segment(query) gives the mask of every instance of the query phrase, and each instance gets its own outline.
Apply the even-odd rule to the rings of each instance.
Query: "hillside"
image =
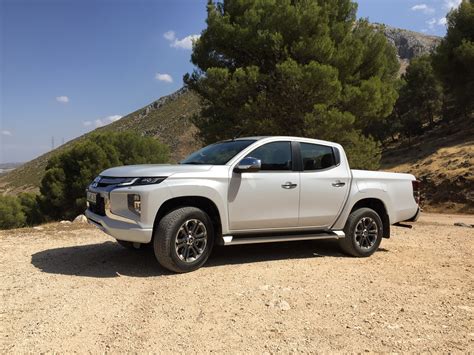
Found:
[[[403,141],[385,151],[382,157],[381,170],[412,173],[422,181],[423,196],[426,211],[474,213],[474,125],[469,121],[462,124],[443,124],[419,137],[411,144]]]
[[[199,104],[197,96],[185,89],[181,89],[171,95],[165,96],[111,124],[97,129],[92,132],[123,131],[129,131],[136,132],[142,135],[154,137],[167,144],[170,148],[172,161],[177,161],[200,146],[194,135],[196,128],[190,123],[190,118],[199,111]],[[90,132],[71,141],[27,163],[4,176],[0,176],[0,192],[7,193],[17,193],[23,191],[35,191],[38,187],[45,170],[47,162],[53,155],[71,147],[92,133]]]
[[[191,117],[199,112],[199,101],[196,95],[182,88],[173,94],[163,97],[107,126],[96,129],[94,132],[121,131],[127,130],[154,137],[169,145],[172,153],[172,161],[178,161],[200,145],[195,136],[196,129],[190,122]],[[69,148],[90,134],[88,133],[69,142],[64,145],[29,162],[9,173],[0,177],[0,193],[17,193],[23,191],[32,191],[37,190],[45,169],[48,159],[55,154]],[[383,31],[387,38],[396,48],[403,71],[404,62],[416,56],[430,52],[439,41],[438,37],[427,36],[415,32],[374,24],[377,29]]]

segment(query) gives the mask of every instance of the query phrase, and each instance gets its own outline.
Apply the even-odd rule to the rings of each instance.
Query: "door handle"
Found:
[[[339,180],[338,180],[333,183],[332,184],[333,187],[341,187],[345,185],[345,183]]]
[[[287,189],[292,189],[297,187],[297,184],[295,184],[291,182],[286,182],[285,184],[281,185],[282,188]]]

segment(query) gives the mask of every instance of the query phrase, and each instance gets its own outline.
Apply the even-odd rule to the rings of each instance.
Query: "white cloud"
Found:
[[[97,119],[93,121],[84,121],[83,124],[86,128],[87,127],[94,125],[97,129],[97,127],[101,127],[109,124],[118,120],[122,118],[124,116],[118,115],[112,115],[99,119]]]
[[[176,37],[176,35],[174,31],[171,30],[164,33],[163,37],[167,40],[170,41],[174,41]]]
[[[461,4],[462,0],[444,0],[444,8],[449,11],[453,9],[456,9]]]
[[[8,130],[1,130],[0,133],[1,131],[1,135],[8,136],[12,136],[12,132]]]
[[[443,26],[447,24],[447,20],[446,17],[442,17],[444,18],[440,18],[437,23],[438,25]]]
[[[200,35],[194,34],[195,35],[191,35],[187,36],[180,40],[179,39],[175,39],[171,46],[175,48],[179,48],[189,50],[191,50],[194,42],[198,39],[199,39]]]
[[[168,83],[172,83],[173,81],[173,79],[171,75],[164,73],[156,73],[155,75],[155,79],[161,81]]]
[[[429,29],[433,30],[435,25],[437,22],[438,21],[434,18],[432,18],[428,20],[427,19],[426,23]]]
[[[68,96],[58,96],[57,98],[56,96],[56,101],[60,103],[68,103],[70,101]]]
[[[170,42],[170,46],[174,48],[189,50],[191,50],[194,42],[198,39],[199,39],[200,35],[199,34],[195,34],[189,35],[181,39],[177,38],[175,32],[173,31],[167,31],[163,36],[166,40]]]
[[[431,7],[425,4],[416,4],[418,5],[414,5],[411,9],[413,11],[420,11],[425,14],[432,14],[435,12],[434,8]]]
[[[118,115],[110,115],[112,116],[107,116],[105,119],[105,120],[110,122],[114,122],[122,118],[124,116]]]

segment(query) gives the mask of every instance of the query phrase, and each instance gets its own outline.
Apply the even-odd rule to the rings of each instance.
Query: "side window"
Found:
[[[332,148],[327,146],[315,144],[304,143],[300,143],[304,171],[310,171],[326,169],[336,165],[334,156]]]
[[[291,142],[273,142],[264,145],[256,149],[246,156],[251,157],[261,160],[262,165],[261,170],[292,170],[292,161]]]

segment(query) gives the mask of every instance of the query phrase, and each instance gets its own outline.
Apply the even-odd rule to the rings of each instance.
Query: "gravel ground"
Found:
[[[393,228],[392,239],[383,240],[380,250],[370,258],[360,259],[341,256],[335,243],[319,241],[229,247],[216,250],[206,266],[189,274],[170,274],[158,266],[151,251],[128,252],[104,234],[87,226],[72,224],[49,224],[36,229],[24,229],[0,232],[0,352],[201,352],[321,352],[328,351],[373,352],[384,351],[474,352],[474,228],[452,226],[454,222],[474,223],[474,216],[425,214],[413,229]]]

